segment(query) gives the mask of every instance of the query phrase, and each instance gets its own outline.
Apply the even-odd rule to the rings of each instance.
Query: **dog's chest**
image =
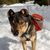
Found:
[[[23,18],[22,20],[19,21],[23,24],[18,24],[17,30],[18,29],[19,33],[21,35],[21,34],[25,33],[28,28],[29,24],[28,18]],[[23,20],[23,21],[22,21]],[[22,22],[21,21],[22,21]],[[23,22],[23,23],[22,23]]]
[[[28,27],[28,22],[27,22],[25,23],[24,23],[20,25],[18,25],[18,29],[19,33],[23,33],[26,32],[26,31]]]
[[[31,25],[29,25],[25,33],[23,33],[22,37],[25,37],[27,39],[25,40],[30,40],[31,35],[32,36],[31,32],[34,26],[33,24]]]

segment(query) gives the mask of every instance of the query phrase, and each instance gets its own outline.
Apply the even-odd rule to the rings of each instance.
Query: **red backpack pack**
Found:
[[[36,31],[38,31],[42,29],[43,27],[43,16],[42,16],[38,14],[32,14],[32,17],[35,19],[32,21],[35,26]]]

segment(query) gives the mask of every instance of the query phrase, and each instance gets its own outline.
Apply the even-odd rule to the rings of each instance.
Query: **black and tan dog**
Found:
[[[16,12],[14,12],[11,8],[8,12],[8,18],[11,26],[11,30],[14,36],[19,36],[21,39],[22,45],[24,50],[27,50],[26,44],[27,43],[25,42],[30,40],[32,45],[32,50],[35,50],[36,46],[36,34],[35,27],[32,23],[32,20],[34,20],[31,15],[30,16],[27,9],[21,9],[20,11]]]

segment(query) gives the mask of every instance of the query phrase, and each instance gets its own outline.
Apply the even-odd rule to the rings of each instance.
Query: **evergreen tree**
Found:
[[[30,0],[0,0],[0,5],[3,4],[11,4],[18,3],[22,3],[28,1],[32,1]]]
[[[2,5],[3,4],[3,0],[0,0],[0,5]]]
[[[36,3],[40,5],[40,6],[43,5],[48,5],[48,0],[35,0],[34,4],[35,3]]]

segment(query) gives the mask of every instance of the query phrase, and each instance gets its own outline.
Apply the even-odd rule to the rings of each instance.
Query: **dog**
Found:
[[[20,38],[21,44],[22,42],[23,50],[27,50],[26,43],[26,41],[31,41],[32,46],[32,50],[36,50],[36,36],[37,38],[36,33],[35,26],[33,25],[32,20],[34,20],[30,14],[29,13],[27,9],[21,9],[20,11],[16,12],[14,12],[11,8],[8,12],[8,19],[10,23],[11,27],[11,31],[14,36],[19,36]]]

